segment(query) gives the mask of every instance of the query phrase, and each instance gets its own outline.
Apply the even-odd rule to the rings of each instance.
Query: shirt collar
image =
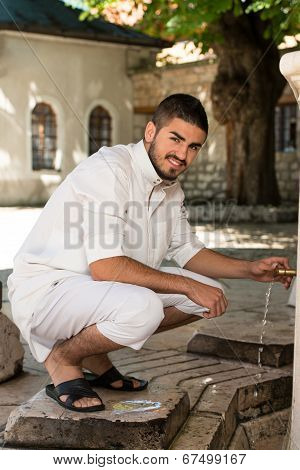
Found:
[[[148,154],[145,148],[143,140],[140,140],[139,142],[133,145],[134,163],[137,164],[149,183],[152,187],[160,185],[162,182],[164,187],[167,187],[175,185],[178,182],[177,179],[173,181],[163,180],[157,173],[155,169],[152,164]]]

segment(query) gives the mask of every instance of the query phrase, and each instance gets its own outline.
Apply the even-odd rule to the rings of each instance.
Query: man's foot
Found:
[[[92,386],[97,387],[103,387],[109,389],[125,391],[139,391],[143,390],[148,386],[148,382],[145,380],[139,380],[134,378],[134,377],[122,375],[113,365],[109,370],[99,376],[94,374],[88,373],[84,373],[85,378]],[[123,385],[117,387],[113,384],[120,383]],[[138,387],[134,385],[134,382],[138,382],[139,386]]]
[[[68,364],[66,359],[61,357],[59,353],[59,346],[55,346],[46,360],[44,364],[52,380],[55,387],[65,382],[76,379],[80,378],[81,380],[84,376],[81,367],[74,365]],[[103,404],[101,400],[102,399],[85,397],[84,398],[77,400],[73,402],[73,407],[90,407],[99,405]],[[70,395],[60,395],[59,398],[62,402],[66,402],[69,396]]]
[[[46,386],[46,394],[58,403],[62,407],[72,411],[81,412],[96,412],[104,410],[105,408],[104,404],[99,404],[97,405],[84,407],[80,406],[74,406],[77,397],[81,397],[96,398],[101,400],[99,396],[91,387],[91,386],[87,380],[79,378],[78,379],[70,380],[62,383],[55,387],[53,383]],[[60,397],[64,395],[62,394],[67,394],[68,397],[66,401],[62,401]]]
[[[101,383],[101,376],[109,371],[113,366],[107,354],[99,354],[85,358],[82,362],[82,367],[92,372],[92,375],[88,376],[88,373],[84,376],[89,380],[91,384],[98,386],[94,381],[95,378],[99,382],[99,386],[104,386]],[[122,390],[124,386],[124,380],[120,377],[113,376],[112,379],[116,379],[109,383],[112,389],[118,389]],[[130,381],[132,384],[133,389],[142,389],[139,387],[143,387],[146,382],[142,380],[138,380],[134,378],[130,377]]]

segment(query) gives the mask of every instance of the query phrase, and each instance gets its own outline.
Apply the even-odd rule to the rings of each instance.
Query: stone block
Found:
[[[294,181],[298,181],[299,179],[299,175],[297,171],[296,172],[292,172],[291,175],[291,180]]]
[[[213,191],[209,189],[207,189],[203,191],[203,196],[206,198],[211,198],[213,195]]]
[[[250,448],[248,440],[247,435],[243,426],[239,425],[237,428],[228,448],[230,450],[250,450]]]
[[[257,363],[258,359],[258,351],[261,345],[258,341],[248,341],[229,338],[224,336],[224,330],[220,336],[207,333],[196,333],[188,343],[187,350],[192,353],[215,355],[219,357],[230,359],[235,359],[238,357],[240,360],[253,363]],[[278,338],[278,344],[270,344],[263,343],[263,350],[261,354],[261,364],[275,367],[279,367],[291,363],[293,359],[293,350],[294,348],[292,343],[287,344],[285,343],[280,344],[280,338]]]
[[[195,187],[195,183],[191,181],[187,180],[189,181],[185,181],[184,183],[184,187],[185,191],[187,189],[193,189]]]
[[[187,449],[198,450],[205,450],[224,449],[223,428],[223,421],[221,416],[210,415],[202,413],[192,414],[189,418],[171,446],[170,449],[175,450],[183,450]]]
[[[291,167],[290,165],[291,170],[297,172],[299,169],[299,164],[298,162],[295,162],[291,163]]]
[[[241,425],[245,431],[249,445],[251,450],[279,450],[287,448],[287,433],[291,411],[289,408],[284,410],[278,411],[256,419],[246,422]]]
[[[292,375],[279,370],[271,370],[269,372],[253,377],[256,383],[253,381],[240,386],[238,389],[237,403],[238,401],[238,413],[240,421],[276,411],[289,407],[291,405],[292,395]]]
[[[223,383],[221,387],[214,384],[208,386],[206,391],[202,394],[201,399],[195,409],[197,411],[204,413],[209,413],[220,416],[223,422],[222,439],[224,448],[227,448],[238,424],[237,417],[237,395],[235,387],[232,387],[231,384],[227,385]]]
[[[22,370],[24,351],[19,339],[20,335],[18,329],[7,316],[0,312],[0,383],[14,376]]]
[[[90,413],[78,413],[63,409],[51,399],[42,391],[13,411],[8,420],[4,436],[5,445],[31,448],[86,449],[127,449],[166,449],[170,444],[187,418],[190,409],[188,395],[184,392],[172,389],[165,390],[161,388],[149,389],[133,396],[129,392],[117,392],[100,389],[98,391],[106,406],[105,411]]]

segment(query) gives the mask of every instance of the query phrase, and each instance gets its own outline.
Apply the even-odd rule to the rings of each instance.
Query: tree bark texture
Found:
[[[224,42],[213,45],[219,59],[217,75],[212,85],[212,99],[214,116],[220,124],[227,124],[227,195],[239,204],[271,204],[276,205],[280,204],[280,199],[275,170],[274,125],[274,109],[285,85],[285,81],[279,71],[279,53],[274,41],[262,38],[265,25],[256,14],[244,15],[237,17],[230,13],[226,13],[215,27],[224,38]]]

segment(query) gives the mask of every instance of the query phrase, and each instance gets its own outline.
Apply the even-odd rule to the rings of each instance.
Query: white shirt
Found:
[[[174,259],[181,268],[204,246],[191,231],[183,204],[184,195],[178,180],[172,182],[163,180],[157,175],[142,141],[135,144],[102,147],[98,152],[79,164],[66,178],[49,199],[36,223],[15,257],[13,273],[8,278],[9,298],[12,304],[13,317],[25,339],[29,341],[30,327],[35,307],[52,283],[60,279],[81,274],[89,274],[89,264],[94,261],[115,256],[126,256],[158,270],[163,259]]]

